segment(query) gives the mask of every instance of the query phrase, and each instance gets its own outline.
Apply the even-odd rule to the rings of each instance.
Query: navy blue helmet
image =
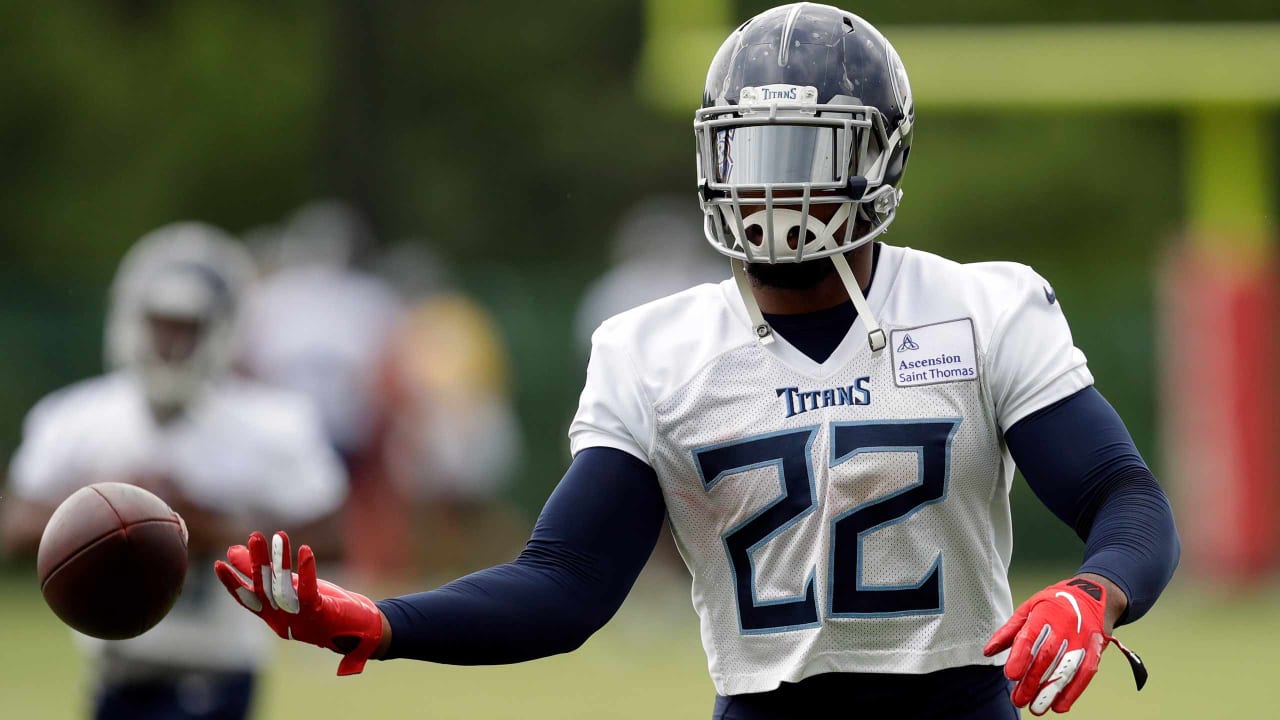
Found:
[[[913,137],[914,110],[908,78],[899,56],[887,39],[863,18],[830,6],[799,2],[771,9],[745,22],[726,39],[709,67],[701,108],[695,115],[700,197],[707,239],[719,252],[745,262],[795,262],[841,254],[867,242],[884,231],[893,220],[901,196],[900,185]]]

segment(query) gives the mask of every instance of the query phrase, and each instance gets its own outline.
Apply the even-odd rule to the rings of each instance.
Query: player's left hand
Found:
[[[1005,676],[1016,683],[1011,698],[1016,707],[1026,707],[1029,703],[1032,714],[1039,716],[1051,709],[1059,713],[1067,712],[1097,672],[1101,654],[1107,644],[1114,642],[1125,654],[1133,668],[1139,691],[1146,682],[1147,673],[1139,658],[1109,634],[1105,616],[1107,591],[1104,587],[1085,578],[1072,578],[1050,586],[1034,595],[1017,608],[1013,616],[992,636],[984,650],[985,656],[993,656],[1007,649],[1010,653],[1005,665]]]

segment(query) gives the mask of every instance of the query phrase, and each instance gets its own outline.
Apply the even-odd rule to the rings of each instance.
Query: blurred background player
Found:
[[[510,362],[507,346],[493,317],[474,297],[456,287],[447,264],[428,249],[425,241],[399,242],[380,256],[378,268],[404,298],[406,309],[391,346],[381,385],[383,404],[390,412],[383,450],[388,476],[413,509],[415,568],[429,578],[446,578],[506,559],[527,533],[527,522],[503,496],[522,457],[522,434],[511,395]]]
[[[106,333],[109,372],[48,395],[29,413],[10,475],[12,499],[4,505],[4,542],[9,551],[34,551],[51,510],[82,485],[105,481],[135,483],[156,492],[185,518],[190,534],[191,567],[198,566],[248,529],[267,521],[313,530],[330,548],[335,533],[330,520],[347,492],[342,467],[326,442],[318,417],[305,397],[233,378],[228,371],[234,348],[237,313],[254,268],[245,251],[224,232],[204,224],[188,222],[165,226],[143,237],[122,261],[112,287]],[[256,675],[267,657],[269,636],[216,587],[206,572],[190,572],[176,606],[159,625],[140,637],[119,642],[79,637],[97,681],[93,717],[101,719],[197,718],[242,719],[249,711]]]
[[[344,511],[345,554],[351,570],[369,579],[399,578],[409,571],[408,519],[402,498],[387,479],[381,451],[388,416],[378,389],[403,307],[394,290],[378,276],[357,269],[355,263],[372,245],[372,232],[361,215],[342,201],[322,198],[300,207],[283,223],[274,239],[267,228],[257,233],[261,266],[273,270],[253,288],[246,303],[242,352],[236,361],[252,378],[308,396],[319,410],[328,441],[345,462],[352,490]]]
[[[588,286],[580,301],[574,317],[574,332],[579,351],[583,357],[589,356],[592,334],[603,321],[621,312],[703,283],[719,283],[724,277],[723,263],[702,239],[702,218],[683,196],[655,195],[641,200],[623,214],[613,237],[611,266]]]

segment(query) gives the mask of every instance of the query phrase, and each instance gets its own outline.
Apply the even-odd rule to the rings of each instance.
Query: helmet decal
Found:
[[[899,55],[893,46],[885,42],[890,73],[889,74],[895,98],[904,115],[908,121],[912,120],[914,115],[913,99],[907,73]]]
[[[800,13],[805,8],[806,3],[801,2],[793,5],[788,13],[784,23],[781,35],[777,60],[779,67],[785,68],[789,62],[790,48],[793,43],[792,35],[795,29],[797,19]]]
[[[730,128],[717,132],[718,151],[720,159],[719,170],[720,168],[720,177],[727,179],[731,177],[733,166],[733,140],[736,129]]]

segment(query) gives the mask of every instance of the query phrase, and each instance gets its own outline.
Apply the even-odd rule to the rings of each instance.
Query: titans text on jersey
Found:
[[[777,388],[775,392],[781,398],[785,398],[786,418],[817,409],[840,405],[868,405],[871,401],[869,386],[870,376],[858,377],[852,384],[846,386],[807,391],[797,387]]]

